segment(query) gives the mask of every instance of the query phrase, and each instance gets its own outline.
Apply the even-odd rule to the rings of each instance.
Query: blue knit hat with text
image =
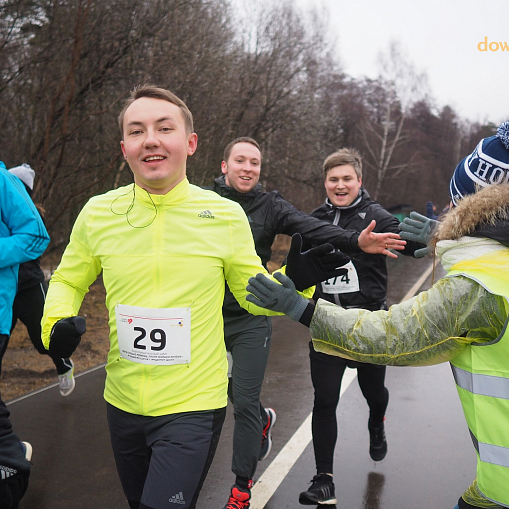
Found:
[[[469,194],[473,194],[481,187],[485,187],[492,184],[509,183],[509,120],[500,125],[496,135],[481,140],[473,152],[462,160],[456,168],[450,182],[450,186],[449,193],[452,201],[455,207],[459,200]]]

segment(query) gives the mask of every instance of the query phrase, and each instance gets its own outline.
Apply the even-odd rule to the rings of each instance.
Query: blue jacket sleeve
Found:
[[[5,170],[5,166],[1,162],[0,172],[0,269],[22,263],[39,257],[45,251],[50,239],[42,220],[36,208],[25,189],[23,184],[16,176],[12,175]]]

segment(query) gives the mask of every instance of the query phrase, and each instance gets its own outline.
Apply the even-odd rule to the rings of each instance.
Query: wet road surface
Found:
[[[386,382],[391,394],[386,419],[388,454],[383,461],[376,463],[369,458],[368,408],[355,379],[347,386],[347,374],[354,375],[356,370],[347,370],[343,386],[347,387],[338,406],[339,435],[335,455],[335,483],[339,509],[451,509],[475,475],[475,455],[463,417],[449,365],[421,368],[388,368]],[[56,386],[9,404],[14,426],[21,439],[30,441],[34,449],[30,488],[19,509],[127,509],[128,505],[123,495],[116,473],[111,450],[102,393],[105,375],[104,367],[77,377],[76,389],[70,397],[62,399]],[[308,349],[308,330],[283,316],[273,319],[274,331],[270,358],[261,401],[277,410],[277,422],[273,431],[274,446],[268,458],[259,464],[255,479],[262,479],[254,486],[251,509],[281,509],[303,507],[298,504],[298,494],[307,488],[314,473],[314,460],[308,427],[304,423],[312,410],[312,388],[309,372]],[[198,509],[221,509],[226,502],[234,476],[230,471],[233,424],[232,410],[230,405],[218,450],[198,503]],[[389,260],[390,278],[388,304],[397,303],[429,265],[430,260],[413,260],[400,256],[397,261]],[[303,450],[292,459],[288,460],[288,451]],[[277,467],[264,477],[273,462]],[[299,443],[293,436],[300,427]],[[429,278],[422,289],[429,287]]]

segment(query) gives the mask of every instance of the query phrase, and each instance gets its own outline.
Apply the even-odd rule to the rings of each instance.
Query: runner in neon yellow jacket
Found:
[[[257,255],[246,215],[238,204],[190,184],[186,177],[186,160],[197,148],[197,136],[193,131],[192,115],[185,104],[170,92],[153,86],[141,86],[133,91],[119,117],[122,151],[134,175],[135,184],[92,198],[85,206],[76,221],[60,264],[50,282],[42,324],[42,342],[52,352],[64,357],[71,356],[84,330],[84,319],[76,316],[89,287],[102,271],[109,314],[110,339],[105,390],[109,430],[119,476],[130,508],[167,509],[168,501],[185,509],[194,507],[217,445],[227,402],[227,361],[223,335],[222,306],[226,281],[242,307],[257,314],[272,314],[247,302],[245,288],[249,277],[264,269]],[[288,271],[301,289],[311,286],[309,275],[327,278],[323,273],[342,265],[330,246],[318,251],[300,253],[301,242]],[[311,297],[313,288],[303,295]]]
[[[109,311],[110,340],[104,398],[111,404],[127,412],[152,416],[178,412],[220,408],[227,405],[227,363],[223,337],[222,305],[225,279],[241,305],[254,314],[274,314],[247,302],[245,288],[250,277],[263,269],[255,250],[247,218],[238,204],[192,185],[185,179],[166,195],[148,195],[142,188],[129,186],[92,198],[83,209],[75,223],[68,246],[60,264],[51,280],[43,321],[43,343],[49,347],[51,327],[61,318],[77,315],[84,296],[101,271],[107,293],[106,304]],[[191,308],[191,363],[168,366],[139,364],[122,358],[119,353],[115,309],[116,304],[154,308]],[[122,213],[130,206],[134,194],[136,198],[128,220]],[[139,228],[132,227],[147,225],[153,219],[149,227]],[[101,229],[93,228],[100,223]]]

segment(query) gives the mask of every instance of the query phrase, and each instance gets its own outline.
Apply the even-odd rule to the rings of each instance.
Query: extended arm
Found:
[[[393,306],[387,311],[372,312],[354,309],[343,309],[322,300],[318,301],[310,326],[314,347],[318,351],[369,363],[389,365],[430,365],[448,361],[457,355],[466,345],[476,341],[487,341],[496,339],[503,331],[507,316],[503,298],[488,293],[484,288],[468,278],[459,276],[441,279],[430,289],[407,301]]]
[[[277,231],[291,236],[296,233],[300,233],[307,244],[317,245],[325,243],[330,243],[336,248],[344,251],[359,250],[374,254],[382,254],[396,258],[395,254],[390,252],[389,249],[404,250],[406,242],[400,239],[399,235],[393,232],[381,233],[374,233],[375,224],[373,223],[360,233],[348,230],[321,220],[299,211],[281,197],[278,201],[275,216],[278,220]]]
[[[482,342],[496,339],[504,331],[507,315],[503,298],[490,294],[484,288],[468,278],[459,276],[441,279],[430,290],[421,293],[412,299],[391,307],[387,312],[382,310],[373,312],[360,309],[345,309],[320,299],[315,307],[310,323],[312,339],[316,351],[369,363],[387,365],[429,365],[448,361],[457,355],[466,345],[477,341]],[[248,295],[249,301],[276,311],[283,312],[293,319],[308,325],[309,310],[313,306],[297,296],[293,287],[284,276],[278,278],[280,285],[260,275],[250,279],[248,289],[253,295]]]
[[[255,315],[275,315],[283,313],[267,309],[254,305],[246,299],[247,294],[246,289],[249,279],[259,273],[262,273],[272,279],[266,270],[262,265],[260,259],[256,253],[253,238],[246,216],[242,213],[232,219],[231,226],[232,235],[230,241],[231,259],[225,260],[224,273],[229,287],[232,293],[242,308]],[[314,286],[301,293],[307,298],[311,298],[314,292]],[[285,272],[287,267],[283,267],[280,271]],[[296,248],[300,251],[300,243]]]
[[[78,218],[71,234],[70,242],[65,251],[58,267],[51,279],[45,304],[42,322],[42,340],[45,347],[52,349],[50,342],[50,335],[56,322],[65,318],[72,317],[78,314],[84,297],[88,291],[89,286],[94,282],[101,270],[100,262],[92,254],[86,242],[86,238],[83,233],[86,229],[87,220],[83,211]],[[62,330],[57,337],[60,344],[66,343],[62,339]],[[73,343],[73,338],[69,338],[69,344]],[[83,327],[78,327],[83,331]]]

